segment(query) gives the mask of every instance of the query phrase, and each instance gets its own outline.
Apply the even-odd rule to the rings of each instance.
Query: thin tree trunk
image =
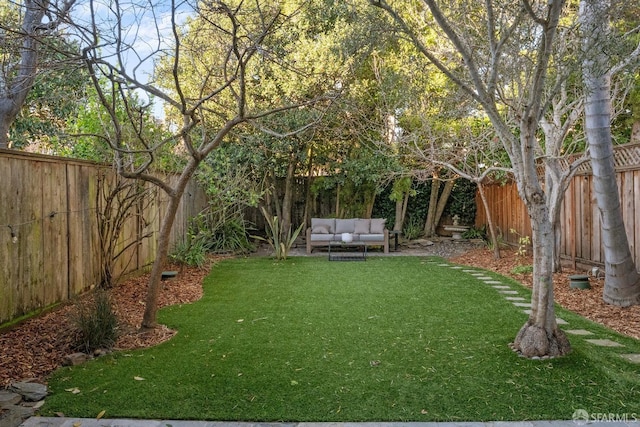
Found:
[[[447,203],[452,191],[455,184],[455,179],[445,181],[445,185],[441,194],[438,201],[434,221],[434,233],[437,228]]]
[[[283,196],[281,224],[281,229],[282,237],[286,236],[292,224],[293,189],[295,174],[295,168],[296,164],[295,157],[292,153],[289,159],[289,163],[287,169],[287,174],[285,182],[285,188]]]
[[[609,0],[582,0],[580,4],[580,16],[584,33],[585,57],[583,64],[583,77],[586,92],[585,111],[585,129],[590,151],[593,174],[594,190],[598,207],[601,213],[602,232],[605,257],[605,280],[603,298],[605,302],[624,307],[640,303],[640,278],[630,251],[628,240],[623,221],[617,184],[615,177],[615,168],[613,156],[613,145],[610,126],[611,114],[610,81],[608,58],[602,50],[602,43],[606,42],[608,27],[608,14]]]
[[[408,207],[408,203],[410,195],[411,195],[409,191],[406,191],[404,195],[401,214],[401,218],[400,227],[398,231],[402,231],[404,224]]]
[[[424,231],[426,237],[432,237],[435,233],[435,219],[436,215],[437,203],[441,182],[435,175],[432,181],[431,190],[428,209],[427,217],[425,222]]]
[[[173,192],[169,194],[169,203],[162,220],[158,238],[157,250],[149,279],[142,324],[141,325],[143,329],[153,328],[157,326],[157,305],[161,284],[161,277],[166,261],[168,255],[171,232],[179,206],[187,185],[201,161],[193,160],[185,168],[179,179]]]
[[[311,226],[310,225],[311,214],[312,196],[311,192],[313,169],[313,148],[311,147],[308,152],[309,153],[308,157],[307,178],[305,184],[305,206],[304,217],[305,227]]]
[[[395,220],[393,230],[396,231],[400,231],[402,230],[403,218],[403,205],[404,201],[404,197],[401,199],[396,200],[395,207]]]
[[[478,182],[477,186],[486,216],[489,229],[490,240],[492,244],[493,248],[493,253],[494,259],[501,259],[499,244],[495,227],[492,216],[491,211],[488,205],[488,201],[486,197],[486,193],[484,191],[484,187],[482,183]]]

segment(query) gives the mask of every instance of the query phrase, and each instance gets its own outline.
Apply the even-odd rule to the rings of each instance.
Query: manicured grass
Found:
[[[600,348],[586,343],[582,337],[572,337],[573,352],[565,358],[541,361],[518,358],[508,347],[527,316],[489,285],[461,270],[444,267],[426,258],[400,257],[372,257],[365,262],[328,262],[324,257],[292,258],[284,262],[253,258],[229,260],[216,265],[204,283],[204,297],[196,303],[161,310],[159,320],[180,332],[171,341],[151,349],[107,356],[78,367],[59,369],[50,381],[51,394],[42,412],[43,416],[61,412],[68,416],[94,417],[104,410],[104,417],[268,421],[385,421],[570,419],[575,409],[584,409],[591,413],[640,414],[640,367],[623,360],[617,353],[640,353],[640,342],[614,333],[568,312],[558,312],[574,329],[587,328],[597,333],[597,338],[613,338],[627,346],[623,348]],[[509,279],[499,278],[527,298],[529,291]]]

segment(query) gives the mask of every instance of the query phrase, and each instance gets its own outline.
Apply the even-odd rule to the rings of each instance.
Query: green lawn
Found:
[[[588,328],[599,338],[612,338],[626,345],[622,348],[601,348],[586,343],[582,337],[571,337],[573,352],[565,358],[541,361],[518,358],[508,346],[527,316],[487,284],[461,270],[439,265],[443,261],[416,257],[371,257],[365,262],[331,262],[319,257],[307,257],[278,262],[264,258],[232,259],[216,265],[204,283],[204,297],[196,303],[161,310],[159,320],[180,332],[171,341],[151,349],[114,354],[77,367],[59,369],[50,380],[51,391],[41,416],[61,412],[68,416],[93,417],[105,409],[105,417],[266,421],[387,421],[569,419],[577,408],[593,413],[640,414],[640,367],[622,359],[619,353],[640,353],[640,343],[562,310],[558,313],[573,329]],[[517,289],[520,296],[529,297],[530,291],[511,280],[488,273]]]

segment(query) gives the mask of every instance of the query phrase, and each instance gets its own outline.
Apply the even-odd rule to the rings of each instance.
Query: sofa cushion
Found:
[[[355,219],[336,219],[336,227],[335,232],[336,234],[343,233],[354,233],[355,225]]]
[[[357,234],[368,234],[370,231],[370,220],[368,219],[357,219],[355,220],[354,233]]]
[[[312,218],[311,221],[311,227],[312,233],[314,233],[314,229],[318,226],[327,226],[328,228],[327,234],[331,234],[335,233],[335,219],[333,218]]]
[[[382,218],[374,218],[376,219],[371,219],[370,229],[370,233],[375,234],[383,234],[384,232],[385,225],[386,219]]]
[[[327,242],[335,239],[333,234],[311,234],[310,238],[311,242]]]
[[[363,242],[377,242],[384,243],[384,234],[362,234],[360,235],[359,236],[359,240]]]

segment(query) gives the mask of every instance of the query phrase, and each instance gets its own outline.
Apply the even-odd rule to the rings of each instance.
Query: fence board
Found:
[[[593,185],[593,175],[582,174],[573,178],[565,194],[561,211],[561,231],[560,254],[563,259],[583,265],[596,265],[600,266],[604,264],[604,251],[601,226],[601,215],[597,205]],[[522,236],[531,235],[530,223],[524,204],[517,196],[517,191],[514,182],[503,185],[487,185],[485,189],[495,224],[503,233],[503,241],[516,245],[518,238],[508,233],[508,229],[514,229]],[[631,170],[627,167],[618,171],[616,175],[620,196],[622,213],[632,255],[637,266],[640,267],[640,169]],[[476,217],[476,226],[486,225],[486,214],[480,208]],[[518,210],[516,215],[509,210]],[[481,203],[478,195],[476,203]],[[508,210],[506,205],[505,200],[508,200]]]
[[[43,270],[42,275],[44,287],[43,306],[48,306],[62,300],[66,293],[66,284],[68,280],[68,269],[59,267],[68,265],[67,236],[68,232],[67,225],[68,218],[66,192],[66,165],[54,163],[45,163],[43,173],[43,242]]]
[[[101,266],[98,224],[98,198],[103,184],[115,182],[115,173],[110,167],[93,163],[0,149],[0,179],[4,184],[0,189],[0,324],[24,314],[70,298],[97,285],[101,275]],[[118,262],[116,272],[130,272],[150,266],[155,256],[161,213],[166,212],[167,197],[150,184],[146,184],[154,195],[164,196],[140,205],[138,212],[129,219],[118,243],[122,248],[142,233],[151,232],[152,237],[132,246]],[[176,218],[172,241],[180,239],[193,212],[198,212],[206,202],[204,194],[195,183],[190,183]],[[12,243],[12,229],[18,242]]]

